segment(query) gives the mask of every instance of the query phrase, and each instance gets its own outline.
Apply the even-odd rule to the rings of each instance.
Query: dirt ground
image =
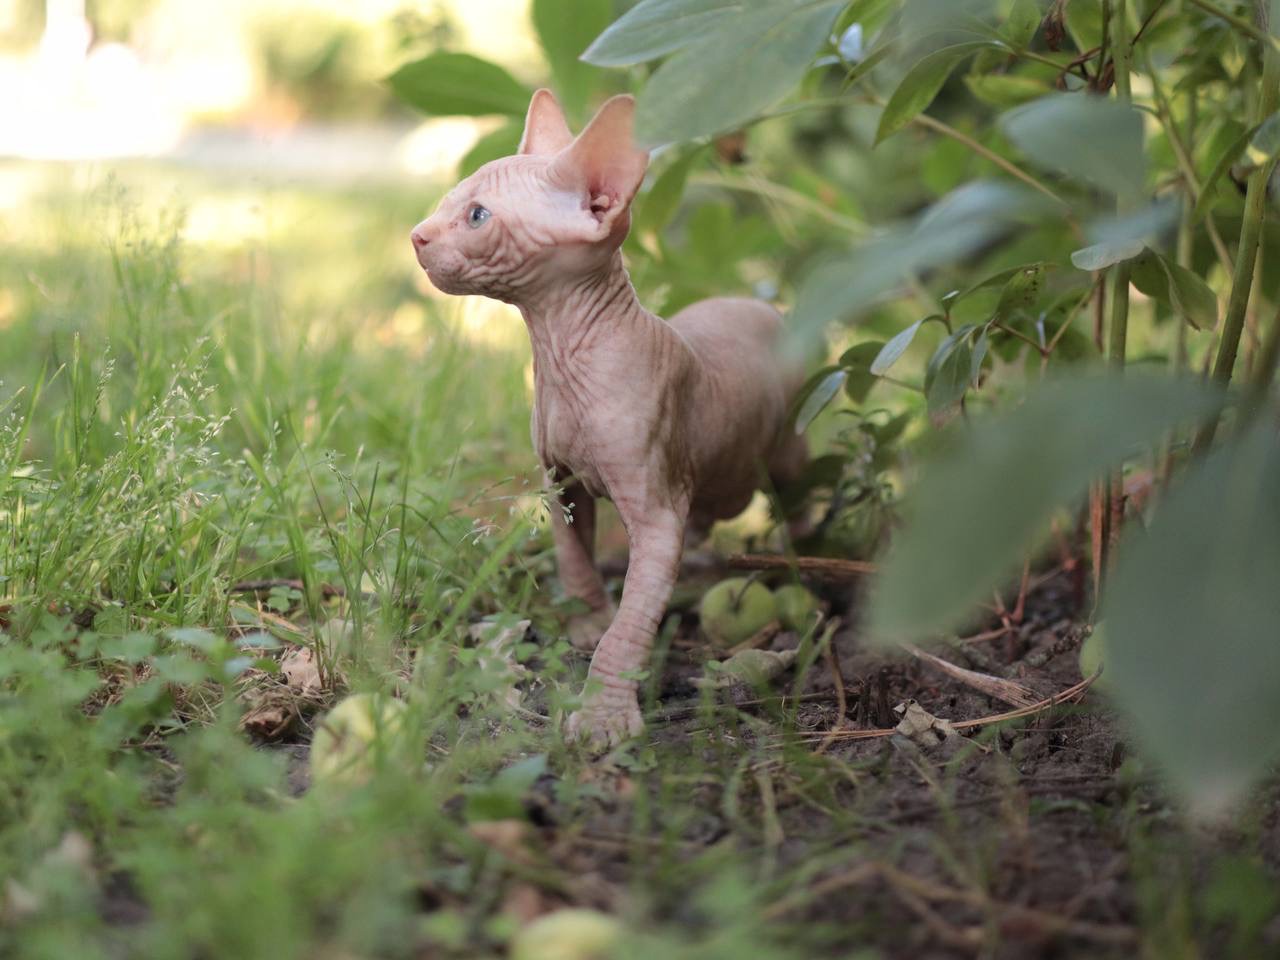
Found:
[[[958,722],[997,715],[1015,709],[921,660],[864,650],[853,630],[843,629],[831,640],[839,668],[819,659],[810,670],[796,717],[797,729],[813,733],[788,749],[774,750],[767,724],[743,726],[723,737],[756,757],[753,802],[760,825],[754,852],[780,872],[821,862],[835,851],[852,853],[840,867],[815,869],[808,888],[765,908],[771,918],[832,929],[832,956],[843,956],[852,942],[874,948],[884,958],[1172,956],[1183,936],[1209,948],[1209,956],[1250,956],[1256,947],[1239,945],[1229,921],[1215,929],[1198,919],[1166,919],[1202,890],[1218,859],[1246,846],[1260,855],[1273,884],[1280,875],[1280,797],[1273,785],[1239,824],[1192,830],[1184,827],[1150,771],[1131,755],[1101,689],[1019,720],[971,728],[931,746],[898,735],[845,739],[826,735],[838,727],[853,734],[897,726],[894,706],[912,699],[936,717]],[[1043,701],[1080,684],[1081,583],[1061,572],[1033,579],[1022,617],[1011,622],[993,613],[971,641],[935,651],[955,665],[1021,683]],[[685,744],[696,738],[698,694],[690,681],[700,673],[705,649],[687,626],[678,633],[666,666],[655,727],[658,749]],[[589,842],[591,837],[625,835],[632,803],[603,801],[589,823],[563,824],[547,789],[543,830],[575,833],[583,842],[560,845],[568,859],[621,889],[629,881],[627,853]],[[725,815],[722,785],[707,784],[694,802],[708,812],[690,819],[681,838],[691,852],[725,842],[752,843]],[[1280,956],[1280,913],[1272,912],[1256,933],[1257,956]],[[857,593],[829,585],[822,589],[834,608],[856,616]],[[726,694],[744,714],[762,711],[754,692],[739,688]],[[831,766],[809,770],[796,751],[821,754]],[[844,684],[845,717],[841,728],[836,683]],[[773,648],[795,647],[796,636],[780,634]],[[835,783],[821,801],[809,791]]]
[[[533,855],[573,881],[551,892],[513,872],[496,907],[520,919],[569,903],[622,912],[636,885],[637,843],[650,842],[689,864],[724,849],[767,876],[792,878],[791,886],[763,907],[766,921],[824,931],[820,956],[926,960],[982,956],[1001,958],[1223,956],[1280,956],[1280,912],[1254,918],[1244,941],[1230,910],[1215,916],[1191,906],[1205,896],[1221,860],[1244,854],[1260,860],[1271,884],[1280,876],[1280,792],[1269,786],[1237,824],[1192,829],[1184,825],[1152,773],[1128,748],[1100,683],[1071,703],[1041,704],[1080,685],[1081,583],[1062,572],[1033,577],[1022,615],[993,612],[971,638],[933,651],[956,666],[1020,684],[1043,706],[1028,716],[915,739],[884,732],[901,721],[895,706],[913,700],[933,716],[960,724],[1017,709],[922,659],[865,649],[852,629],[839,628],[831,638],[834,658],[817,656],[797,697],[781,695],[789,680],[776,681],[774,698],[738,685],[718,692],[716,705],[695,685],[709,653],[690,614],[675,628],[650,710],[649,749],[698,774],[673,792],[670,780],[613,757],[589,762],[573,776],[594,788],[590,802],[564,802],[559,772],[543,776],[526,802],[531,825],[507,825],[485,832],[486,839],[516,860]],[[813,583],[845,624],[857,620],[857,588],[819,579]],[[669,922],[682,922],[681,881],[670,879],[655,908]],[[293,790],[306,790],[306,742],[273,745],[291,755]],[[650,800],[651,841],[637,825],[639,792]],[[779,651],[796,647],[800,638],[784,631],[765,644]],[[703,570],[692,578],[712,579],[725,571]],[[683,592],[696,597],[698,584],[685,582]],[[424,907],[440,901],[427,889]]]

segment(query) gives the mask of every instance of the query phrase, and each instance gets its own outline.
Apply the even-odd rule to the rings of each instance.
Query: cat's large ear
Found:
[[[551,90],[543,88],[534,93],[528,110],[524,132],[517,153],[550,156],[558,153],[574,141],[562,109]]]
[[[563,183],[583,193],[584,204],[603,228],[603,234],[607,235],[625,212],[642,183],[649,159],[648,153],[636,146],[633,135],[635,100],[630,94],[612,97],[603,105],[586,128],[552,163],[551,173]]]

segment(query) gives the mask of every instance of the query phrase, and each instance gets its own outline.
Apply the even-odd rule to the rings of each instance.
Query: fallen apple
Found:
[[[608,960],[621,938],[622,928],[617,920],[601,912],[589,909],[571,908],[544,915],[519,931],[512,940],[510,946],[510,960]]]
[[[820,601],[811,591],[799,584],[787,584],[777,589],[774,593],[778,611],[778,617],[784,626],[793,631],[803,633],[814,627],[820,608]]]
[[[747,578],[729,578],[715,585],[704,595],[699,610],[703,630],[713,641],[722,646],[731,646],[747,640],[777,618],[778,612],[774,595],[765,585]]]
[[[383,694],[363,693],[349,696],[329,711],[316,726],[310,749],[310,769],[313,783],[356,785],[368,782],[378,770],[390,765],[407,766],[414,762],[414,739],[409,728],[407,707],[403,701]]]

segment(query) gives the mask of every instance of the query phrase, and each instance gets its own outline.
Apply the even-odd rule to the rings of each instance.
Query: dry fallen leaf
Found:
[[[489,620],[482,621],[470,625],[468,635],[481,651],[477,664],[487,674],[502,681],[499,687],[503,701],[514,710],[521,706],[522,692],[517,684],[530,672],[516,659],[516,647],[524,638],[531,624],[530,620],[525,619],[506,624]]]
[[[532,865],[535,861],[531,846],[533,838],[532,829],[527,822],[514,819],[483,821],[471,824],[466,828],[469,834],[510,861],[527,866]]]
[[[797,656],[797,650],[773,651],[746,649],[735,654],[726,660],[709,665],[708,675],[694,680],[694,684],[703,687],[724,688],[736,683],[744,683],[755,686],[767,683],[778,676],[794,663]]]
[[[308,647],[293,647],[285,654],[281,661],[281,672],[290,688],[301,693],[319,692],[323,686],[321,674],[313,650]]]
[[[527,925],[540,916],[548,913],[555,908],[555,902],[532,883],[524,882],[516,882],[508,886],[499,911],[504,915],[513,920],[522,927]]]
[[[897,705],[893,710],[902,718],[894,730],[922,747],[933,747],[946,740],[958,735],[950,721],[933,716],[912,698]]]
[[[1022,684],[1012,681],[960,667],[911,645],[906,648],[916,657],[932,665],[957,680],[989,696],[1019,708],[1033,705],[1041,699],[1036,693]]]
[[[283,697],[270,697],[252,707],[241,717],[240,727],[258,739],[271,741],[279,739],[289,732],[298,717],[298,712]]]

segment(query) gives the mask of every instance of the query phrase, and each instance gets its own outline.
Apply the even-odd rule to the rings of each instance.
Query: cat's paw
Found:
[[[603,608],[576,615],[568,620],[567,631],[571,646],[584,653],[591,653],[595,650],[604,634],[613,621],[615,610],[611,605]]]
[[[567,723],[567,732],[570,739],[580,741],[597,750],[607,750],[643,733],[644,725],[636,693],[631,690],[606,690],[585,699],[581,708],[569,717]]]

